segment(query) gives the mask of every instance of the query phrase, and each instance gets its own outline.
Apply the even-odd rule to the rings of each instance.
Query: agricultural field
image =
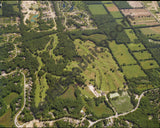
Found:
[[[106,8],[114,18],[122,18],[123,17],[121,13],[120,13],[118,8],[112,3],[110,4],[104,4]]]
[[[141,69],[139,65],[133,65],[129,66],[122,66],[123,72],[126,76],[128,79],[136,77],[140,77],[144,76],[145,78],[146,75]]]
[[[133,109],[133,106],[130,101],[130,97],[127,92],[122,92],[122,95],[119,96],[111,99],[110,100],[113,105],[119,114],[120,113],[127,112]]]
[[[160,65],[160,54],[159,56],[160,52],[160,48],[154,48],[150,49],[151,52],[154,56]]]
[[[113,11],[109,13],[115,18],[122,18],[123,17],[121,13],[118,11]]]
[[[139,29],[141,30],[143,34],[147,35],[148,34],[160,34],[160,26],[156,26],[158,27],[151,27],[143,28]]]
[[[127,34],[130,39],[131,42],[134,42],[135,38],[136,40],[137,38],[133,30],[131,29],[125,29],[126,34]]]
[[[139,60],[151,59],[152,57],[152,55],[147,51],[141,51],[139,52],[135,52],[133,53],[135,57]]]
[[[110,42],[109,45],[110,49],[111,49],[113,54],[119,63],[120,65],[124,65],[125,63],[125,65],[130,64],[136,64],[136,62],[129,52],[127,48],[124,44],[117,44],[114,42]]]
[[[104,5],[98,4],[96,5],[88,5],[88,6],[90,10],[93,15],[103,15],[107,14],[107,13],[104,7],[102,6]]]
[[[123,83],[124,81],[122,73],[121,74],[119,70],[118,72],[118,68],[113,59],[107,48],[103,48],[99,47],[96,49],[100,52],[98,52],[94,49],[95,45],[93,42],[89,41],[84,42],[78,39],[74,41],[77,51],[80,56],[83,57],[85,63],[87,63],[87,66],[85,70],[83,70],[82,75],[83,76],[86,78],[86,84],[89,85],[89,84],[96,85],[96,87],[101,89],[101,90],[106,92],[107,91],[115,90],[119,87],[121,88],[123,87]],[[80,62],[76,64],[74,61],[74,64],[70,63],[67,67],[67,69],[71,69],[72,66],[77,67],[79,67]],[[96,54],[92,54],[93,51]],[[93,50],[92,52],[90,51]]]
[[[159,66],[155,60],[147,60],[145,61],[140,61],[140,63],[144,69],[150,69],[155,68],[159,68]]]
[[[132,50],[130,51],[136,51],[145,50],[145,48],[143,44],[141,43],[127,43],[127,45],[129,48],[130,49]]]

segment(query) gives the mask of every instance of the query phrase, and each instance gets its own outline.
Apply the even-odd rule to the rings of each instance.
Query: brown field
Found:
[[[159,34],[160,32],[160,26],[156,27],[153,27],[141,28],[141,31],[145,34]]]
[[[115,6],[111,7],[107,7],[108,11],[112,12],[117,11],[119,11],[119,9]]]

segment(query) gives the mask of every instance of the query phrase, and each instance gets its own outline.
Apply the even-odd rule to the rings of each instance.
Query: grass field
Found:
[[[129,43],[127,44],[128,46],[131,50],[131,51],[135,51],[144,50],[145,48],[143,44],[141,43]]]
[[[80,74],[86,78],[86,82],[87,86],[89,84],[95,85],[99,88],[104,91],[110,91],[117,90],[118,87],[121,88],[123,87],[123,82],[125,82],[123,75],[118,69],[118,67],[112,57],[107,48],[97,47],[97,50],[103,49],[103,51],[99,52],[98,52],[94,49],[95,45],[93,42],[89,41],[84,42],[78,39],[74,41],[74,43],[76,46],[77,53],[84,58],[85,61],[88,65],[86,69]],[[74,67],[78,67],[80,68],[78,64],[80,62],[76,62],[74,61],[67,65],[67,66],[66,70],[70,70]],[[90,62],[85,58],[83,57],[84,55],[87,56],[87,55],[91,55],[93,58],[93,60],[89,58]],[[96,54],[96,57],[92,52],[88,49],[92,49]]]
[[[12,126],[14,123],[11,117],[11,109],[8,109],[6,113],[0,117],[0,127],[1,125],[7,127],[12,127]]]
[[[74,88],[71,84],[68,89],[64,94],[60,96],[60,98],[65,99],[69,99],[76,100],[76,98],[74,94],[75,89]]]
[[[100,4],[96,4],[94,5],[88,5],[90,10],[93,15],[103,15],[107,14],[107,13],[104,7],[102,7],[104,6]]]
[[[109,42],[109,46],[112,51],[113,54],[119,63],[120,65],[127,64],[136,64],[136,62],[129,52],[128,51],[127,47],[123,44],[117,44],[113,41],[111,42]]]
[[[152,56],[148,51],[142,51],[140,52],[135,52],[133,53],[135,57],[139,60],[149,59],[153,57]]]
[[[18,4],[17,1],[4,1],[8,4]]]
[[[100,34],[95,34],[88,36],[82,35],[83,40],[84,39],[88,39],[92,41],[99,42],[103,40],[106,40],[107,39],[106,35]]]
[[[19,10],[16,4],[15,6],[14,4],[13,9],[15,12],[19,12]]]
[[[0,17],[2,14],[2,8],[0,8]]]
[[[91,98],[95,97],[93,93],[90,91],[88,87],[84,87],[84,88],[83,90],[80,86],[79,89],[83,95],[87,96],[87,97]]]
[[[123,92],[122,95],[123,96],[120,96],[115,99],[111,99],[111,102],[116,109],[118,113],[128,112],[129,111],[133,109],[133,106],[130,101],[130,98],[127,92]]]
[[[133,30],[131,29],[125,29],[126,34],[127,34],[131,41],[132,42],[134,42],[134,39],[138,39],[137,38]]]
[[[5,100],[5,101],[8,106],[12,101],[13,100],[18,97],[18,94],[14,92],[11,93],[3,99]]]
[[[140,63],[144,69],[150,69],[155,68],[159,68],[159,66],[155,60],[148,60],[146,61],[141,61]]]
[[[106,115],[110,116],[108,115],[113,115],[113,114],[112,110],[108,108],[105,104],[106,103],[100,103],[99,106],[94,105],[96,104],[89,106],[90,111],[94,113],[96,116],[100,118],[101,116],[102,118],[102,115],[106,114]]]
[[[113,12],[115,11],[110,12],[110,14],[115,18],[122,18],[123,17],[121,13],[118,11]]]
[[[144,72],[143,72],[139,66],[140,65],[133,65],[129,66],[122,66],[123,72],[126,76],[128,78],[138,77],[142,76],[146,76]]]

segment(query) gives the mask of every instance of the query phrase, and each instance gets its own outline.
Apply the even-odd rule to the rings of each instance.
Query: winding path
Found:
[[[18,116],[20,115],[24,108],[26,103],[26,88],[27,84],[26,83],[26,79],[25,74],[21,71],[19,72],[23,75],[24,79],[24,101],[23,105],[21,109],[15,116],[14,123],[16,126],[17,127],[23,127],[23,125],[20,125],[18,122]]]

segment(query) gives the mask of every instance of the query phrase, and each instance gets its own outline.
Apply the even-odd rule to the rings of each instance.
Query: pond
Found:
[[[32,15],[31,22],[35,22],[35,20],[39,15],[38,14],[33,16]]]

